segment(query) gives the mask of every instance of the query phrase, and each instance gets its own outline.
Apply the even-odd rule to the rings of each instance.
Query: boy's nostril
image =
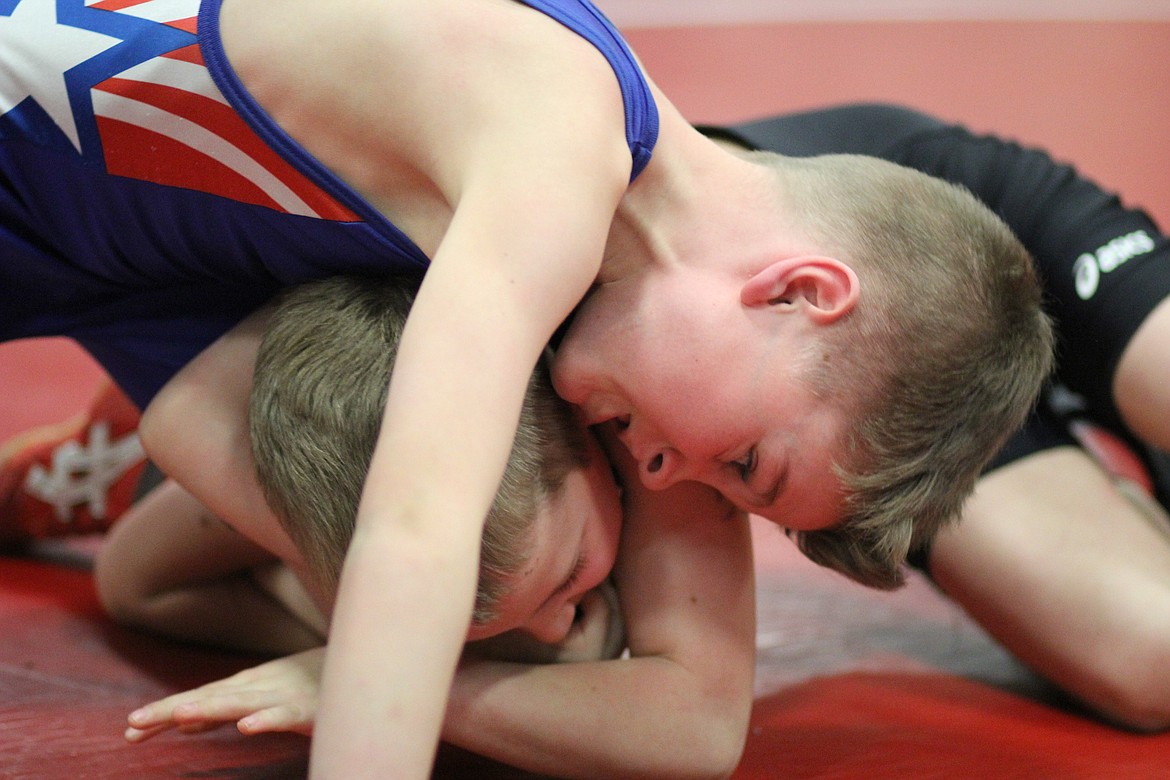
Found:
[[[658,453],[649,463],[646,470],[650,473],[657,473],[662,467],[664,459],[662,453]]]

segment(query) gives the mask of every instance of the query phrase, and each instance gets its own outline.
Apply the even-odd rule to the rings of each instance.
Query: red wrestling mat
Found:
[[[272,780],[291,780],[305,777],[307,764],[306,741],[286,734],[248,740],[228,728],[192,737],[172,737],[131,747],[121,739],[127,713],[141,703],[237,670],[253,660],[195,649],[119,629],[103,617],[88,572],[60,564],[4,558],[0,560],[0,724],[0,776],[11,779],[56,778],[242,778]]]
[[[744,761],[735,776],[739,780],[809,779],[878,780],[889,778],[1120,780],[1161,777],[1170,763],[1170,736],[1139,736],[1109,728],[1062,706],[919,580],[898,595],[870,594],[807,570],[771,539],[761,567],[761,596],[769,599],[761,621],[760,684],[774,690],[758,697]],[[193,648],[120,629],[101,614],[87,571],[68,563],[0,557],[0,777],[25,779],[126,778],[245,778],[249,780],[300,780],[306,774],[308,741],[292,734],[246,738],[227,728],[196,736],[166,735],[133,747],[120,739],[126,713],[144,701],[234,672],[255,659]],[[529,775],[447,748],[440,755],[435,778],[525,778]]]
[[[830,779],[899,778],[962,780],[1059,778],[1063,780],[1147,780],[1165,776],[1170,762],[1170,738],[1128,734],[973,681],[941,674],[851,673],[816,680],[757,702],[747,753],[735,777],[743,779],[788,778]]]

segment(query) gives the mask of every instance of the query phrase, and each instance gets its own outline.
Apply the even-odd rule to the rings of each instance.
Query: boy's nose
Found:
[[[662,490],[681,480],[685,460],[680,452],[664,443],[664,439],[640,418],[625,418],[619,428],[618,437],[638,464],[639,477],[644,486],[651,490]]]
[[[566,601],[548,616],[534,619],[521,628],[536,640],[543,643],[553,645],[559,644],[565,640],[572,626],[576,611],[575,605]]]
[[[663,490],[681,481],[684,462],[682,455],[677,451],[671,448],[661,448],[640,462],[639,467],[640,477],[645,487],[651,490]]]

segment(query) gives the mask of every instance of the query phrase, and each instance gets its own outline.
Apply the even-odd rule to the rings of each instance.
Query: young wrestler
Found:
[[[990,464],[958,524],[945,530],[917,560],[938,584],[1022,660],[1106,718],[1136,729],[1170,728],[1170,628],[1161,617],[1170,613],[1170,545],[1163,508],[1170,494],[1164,451],[1170,448],[1170,252],[1170,242],[1151,218],[1043,153],[893,106],[859,105],[774,117],[712,132],[742,146],[800,155],[844,151],[879,156],[967,187],[1006,220],[1036,259],[1062,344],[1054,391]],[[1147,464],[1160,507],[1132,502],[1096,464],[1075,431],[1084,419],[1127,441]]]
[[[621,561],[614,571],[632,657],[619,662],[533,668],[487,659],[482,644],[465,660],[451,702],[445,734],[453,742],[535,771],[606,777],[616,773],[675,778],[729,773],[740,759],[750,705],[754,655],[753,586],[750,543],[745,517],[737,513],[713,523],[677,523],[669,510],[646,515],[644,488],[634,485],[625,503],[632,522],[624,532]],[[395,350],[412,293],[398,281],[340,277],[302,285],[283,296],[266,326],[256,362],[249,418],[260,482],[324,591],[335,589],[377,429]],[[513,629],[560,646],[541,660],[608,658],[605,601],[597,594],[584,598],[610,571],[617,539],[617,499],[606,458],[550,386],[543,365],[535,372],[503,482],[485,528],[478,603],[467,639],[488,637]],[[199,526],[202,509],[170,484],[168,506],[146,505],[117,524],[96,566],[103,602],[128,601],[138,623],[186,638],[207,638],[289,653],[317,643],[319,622],[295,620],[263,599],[254,578],[227,578],[225,573],[256,565],[254,545]],[[151,736],[176,719],[186,724],[218,719],[181,694],[135,712],[127,736],[135,741]],[[533,648],[513,635],[489,657],[531,658]],[[721,503],[709,490],[695,487],[686,499],[713,508]],[[254,731],[266,730],[269,713],[253,715],[244,726]],[[215,615],[244,591],[236,615]],[[171,586],[158,594],[160,576]],[[173,702],[189,705],[175,715]],[[296,605],[293,615],[313,612]]]
[[[402,328],[420,278],[413,276],[374,279],[342,277],[305,284],[289,292],[267,319],[249,415],[259,473],[266,493],[322,588],[334,592],[352,526]],[[530,383],[510,459],[484,528],[473,635],[484,636],[518,628],[550,641],[563,640],[578,600],[607,575],[617,548],[619,509],[606,458],[551,389],[543,360]],[[264,617],[274,607],[252,577],[228,577],[274,558],[219,523],[176,485],[169,484],[146,499],[109,534],[96,563],[97,587],[106,609],[118,619],[176,637],[274,653],[289,653],[319,644],[324,632],[320,621],[311,621],[313,633],[270,630]],[[588,567],[574,567],[575,584],[536,610],[560,582],[532,569],[552,554],[588,560]]]
[[[557,387],[596,420],[620,418],[643,480],[657,489],[688,479],[709,484],[739,505],[791,525],[799,510],[810,528],[846,523],[842,544],[814,554],[872,583],[893,584],[906,551],[956,510],[986,458],[1024,414],[1048,365],[1047,330],[1030,264],[1003,225],[959,191],[895,167],[851,158],[804,162],[733,156],[696,133],[644,75],[616,32],[586,0],[382,0],[337,6],[302,0],[212,0],[88,7],[76,14],[38,13],[40,0],[20,0],[0,18],[27,45],[0,47],[4,71],[17,75],[0,124],[0,288],[7,292],[2,338],[65,333],[82,342],[140,404],[278,288],[337,273],[429,269],[403,340],[334,615],[313,768],[315,776],[425,776],[474,597],[479,532],[507,458],[526,382],[551,336],[584,298],[558,356]],[[191,473],[155,459],[210,509],[241,527],[265,511],[259,495],[234,490],[229,459],[194,458]],[[187,398],[159,395],[142,428],[148,451],[191,429]],[[234,430],[198,426],[210,452],[240,445]],[[932,337],[907,348],[906,334],[928,327]]]

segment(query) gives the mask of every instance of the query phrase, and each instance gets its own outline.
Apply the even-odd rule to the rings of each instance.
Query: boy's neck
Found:
[[[760,204],[773,202],[774,197],[768,190],[771,175],[759,166],[705,138],[673,111],[662,115],[658,144],[649,165],[631,186],[619,204],[611,230],[599,279],[604,284],[647,269],[717,264],[721,268],[730,268],[738,259],[758,255],[776,220],[768,218]]]

